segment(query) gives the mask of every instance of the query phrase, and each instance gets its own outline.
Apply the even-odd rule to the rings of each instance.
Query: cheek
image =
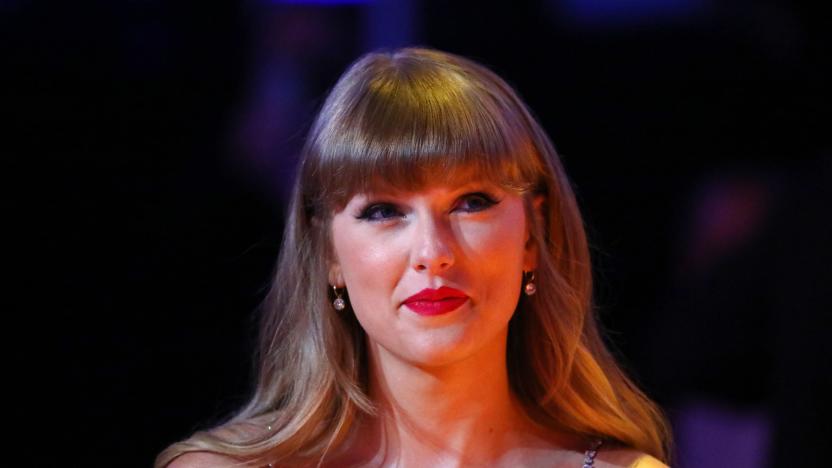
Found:
[[[525,218],[521,211],[511,210],[492,222],[464,225],[460,227],[460,236],[463,246],[468,252],[469,257],[476,260],[478,269],[490,271],[522,271],[523,262],[525,253]]]
[[[341,223],[333,222],[333,246],[353,308],[357,312],[381,305],[390,297],[402,269],[402,255],[393,243],[381,238],[375,234],[346,223]]]
[[[509,317],[513,312],[519,299],[525,258],[525,218],[521,206],[519,210],[511,210],[495,222],[469,227],[462,233],[472,258],[471,272],[479,289],[478,293],[481,303],[489,309],[489,313]]]

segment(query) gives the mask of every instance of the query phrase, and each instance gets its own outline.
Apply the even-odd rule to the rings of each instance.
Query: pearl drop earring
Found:
[[[335,310],[340,311],[344,310],[346,307],[346,303],[342,296],[337,287],[333,285],[332,287],[335,294],[336,298],[332,303]]]
[[[534,282],[535,278],[535,274],[531,270],[526,278],[526,283],[524,287],[524,291],[527,296],[531,296],[535,294],[537,290],[537,288]],[[526,274],[523,275],[526,276]]]

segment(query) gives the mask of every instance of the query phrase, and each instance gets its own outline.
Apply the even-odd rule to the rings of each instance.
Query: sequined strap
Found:
[[[600,448],[604,440],[598,439],[591,443],[590,447],[585,453],[585,457],[583,463],[582,468],[594,468],[594,460],[599,448]]]

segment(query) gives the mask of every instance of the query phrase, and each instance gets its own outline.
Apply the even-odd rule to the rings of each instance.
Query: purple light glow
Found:
[[[555,0],[563,12],[577,22],[588,24],[609,25],[677,18],[682,18],[701,10],[706,6],[706,0]]]
[[[306,5],[331,6],[348,5],[365,5],[374,3],[374,0],[260,0],[264,3],[271,4]]]

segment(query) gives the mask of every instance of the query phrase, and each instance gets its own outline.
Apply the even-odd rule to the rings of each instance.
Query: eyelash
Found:
[[[356,218],[373,222],[382,222],[387,221],[401,214],[395,204],[383,202],[384,203],[370,203],[364,208]],[[479,207],[467,210],[467,212],[474,213],[486,210],[501,202],[489,194],[482,192],[475,192],[461,196],[458,205],[474,198],[480,200],[483,204]],[[381,213],[382,210],[391,210],[395,212],[394,216],[375,217],[377,213]],[[457,209],[455,206],[454,211]]]

